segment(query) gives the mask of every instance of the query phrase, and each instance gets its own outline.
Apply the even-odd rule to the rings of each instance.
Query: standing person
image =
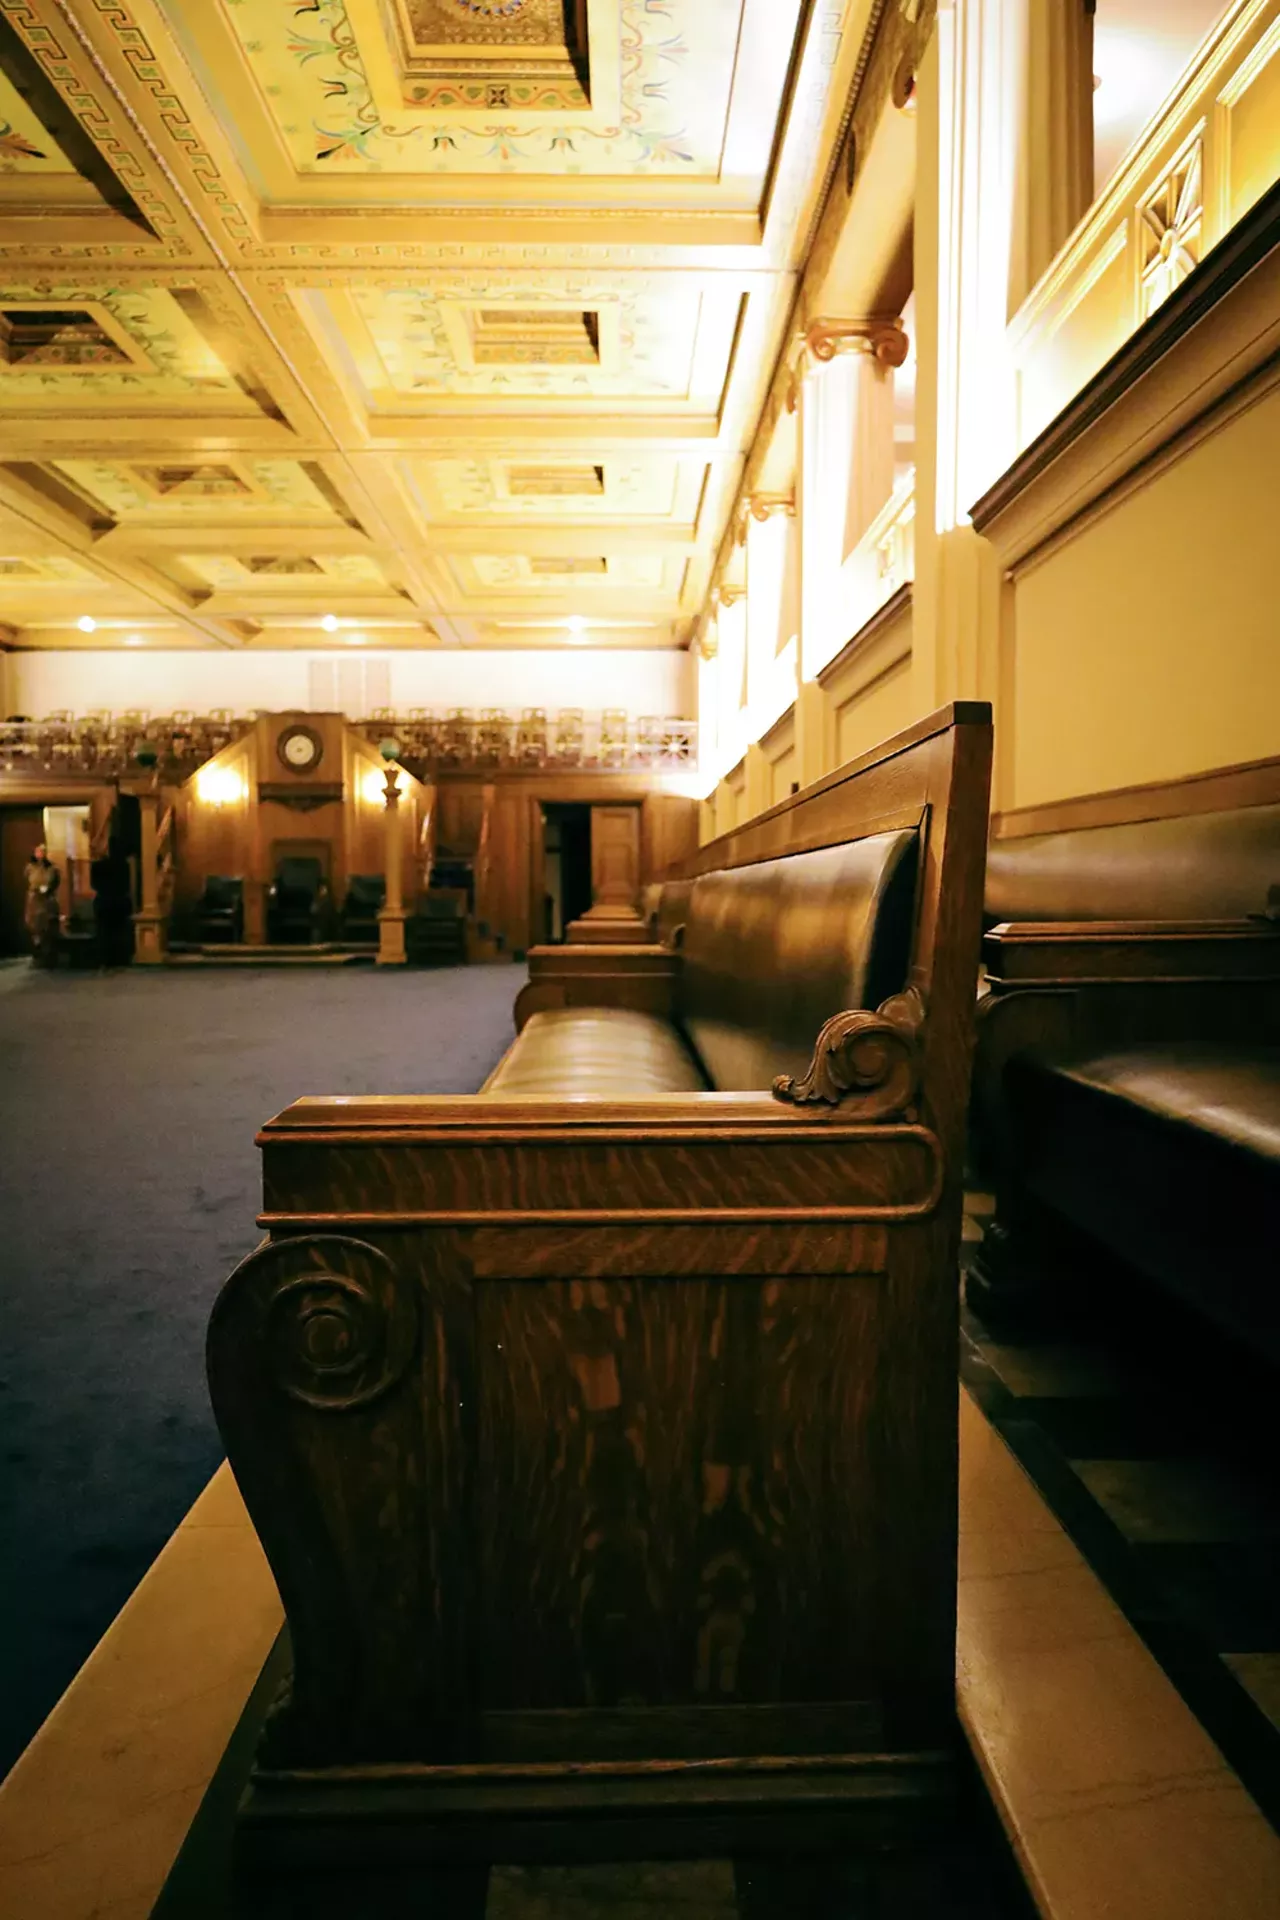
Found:
[[[32,943],[33,965],[50,967],[56,964],[59,924],[57,893],[60,882],[59,871],[48,858],[44,842],[35,847],[25,870],[26,898],[24,916],[25,925]]]

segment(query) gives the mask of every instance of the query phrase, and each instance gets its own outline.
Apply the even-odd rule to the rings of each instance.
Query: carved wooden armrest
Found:
[[[1024,985],[1083,985],[1095,982],[1142,982],[1280,979],[1280,926],[1263,922],[1099,922],[1002,923],[988,933],[983,940],[983,958],[992,992],[998,993]]]

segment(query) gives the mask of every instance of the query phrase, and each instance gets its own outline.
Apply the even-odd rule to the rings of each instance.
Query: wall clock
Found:
[[[296,725],[283,728],[277,740],[277,754],[283,765],[291,772],[301,774],[313,771],[320,763],[323,753],[323,740],[315,730],[307,726]]]

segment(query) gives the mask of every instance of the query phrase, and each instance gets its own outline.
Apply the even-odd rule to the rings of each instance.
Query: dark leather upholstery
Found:
[[[1163,1044],[1148,1043],[1139,1049],[1060,1063],[1052,1070],[1098,1095],[1119,1100],[1165,1123],[1211,1134],[1224,1143],[1269,1160],[1280,1168],[1280,1047],[1242,1048],[1183,1041]]]
[[[378,915],[385,903],[385,877],[381,874],[353,874],[349,876],[341,916],[342,937],[346,940],[378,940],[379,933]]]
[[[243,939],[244,904],[243,900],[244,882],[241,876],[208,875],[202,895],[194,910],[194,918],[199,938],[207,943],[222,938],[234,943]]]
[[[1009,921],[1096,920],[1208,920],[1242,918],[1266,911],[1269,890],[1280,882],[1280,806],[1257,807],[993,842],[989,848],[984,911],[989,925]]]
[[[612,1008],[561,1008],[533,1015],[484,1088],[484,1092],[558,1094],[566,1098],[611,1098],[691,1091],[767,1091],[778,1073],[801,1073],[808,1067],[817,1035],[827,1018],[849,1007],[873,1007],[904,986],[913,921],[917,837],[914,830],[902,830],[665,886],[658,919],[669,946],[683,927],[681,976],[676,1023],[648,1014]]]
[[[312,856],[289,855],[279,859],[275,878],[268,892],[267,921],[269,939],[284,941],[310,941],[324,906],[326,891],[321,860]]]
[[[1280,1365],[1280,1289],[1276,1285],[1275,1223],[1280,1206],[1280,1046],[1241,1046],[1185,1041],[1066,1060],[1022,1055],[1008,1062],[1005,1077],[1020,1185],[1037,1201],[1107,1247],[1131,1267],[1180,1297],[1275,1364]]]
[[[832,847],[700,876],[694,884],[686,916],[678,1010],[680,1022],[715,1087],[722,1091],[767,1090],[778,1073],[803,1073],[811,1060],[814,1040],[826,1020],[844,1008],[873,1007],[905,985],[913,917],[917,836],[913,830],[899,830]]]
[[[707,1090],[708,1082],[674,1025],[657,1016],[616,1008],[565,1008],[536,1013],[530,1018],[513,1046],[480,1090],[510,1098],[528,1094],[557,1095],[565,1099],[617,1100],[657,1094]]]

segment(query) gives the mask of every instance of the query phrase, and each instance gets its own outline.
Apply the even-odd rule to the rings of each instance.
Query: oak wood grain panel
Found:
[[[687,1276],[702,1274],[878,1274],[885,1268],[889,1232],[884,1224],[829,1225],[716,1225],[700,1220],[693,1225],[566,1227],[552,1236],[540,1227],[479,1227],[467,1237],[468,1254],[475,1278],[518,1279]]]
[[[728,1143],[694,1137],[666,1142],[600,1138],[417,1142],[387,1138],[375,1144],[301,1140],[268,1148],[264,1156],[264,1214],[319,1211],[396,1218],[437,1214],[442,1220],[567,1216],[613,1220],[648,1213],[710,1221],[720,1217],[799,1219],[823,1210],[843,1218],[899,1217],[933,1211],[940,1172],[936,1142],[926,1130],[905,1126],[880,1129],[881,1138],[756,1138],[740,1134]]]
[[[536,1287],[485,1282],[476,1291],[480,1407],[475,1509],[483,1577],[478,1626],[484,1704],[491,1709],[866,1699],[878,1692],[878,1562],[866,1549],[883,1493],[877,1474],[877,1380],[868,1358],[878,1350],[878,1287],[869,1281],[735,1280],[552,1282]]]

